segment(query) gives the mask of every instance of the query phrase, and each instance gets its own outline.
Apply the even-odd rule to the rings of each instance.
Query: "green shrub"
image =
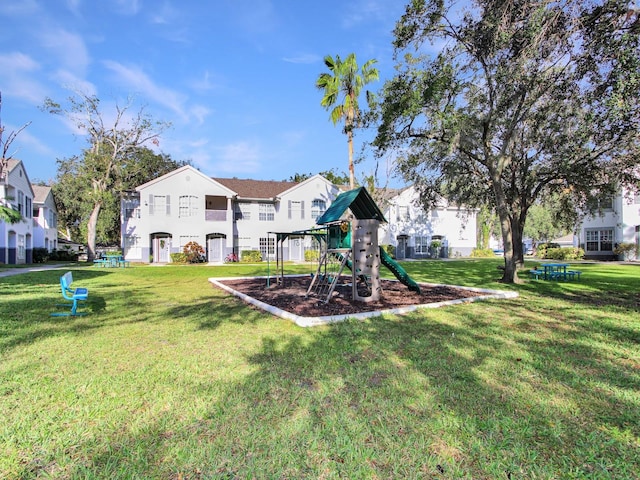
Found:
[[[471,253],[470,255],[471,257],[480,258],[491,257],[495,257],[495,254],[493,250],[489,248],[474,248]]]
[[[618,260],[631,260],[635,258],[636,248],[635,243],[625,242],[621,242],[614,247],[613,253],[618,256]]]
[[[317,262],[319,259],[319,251],[314,249],[312,250],[305,250],[304,255],[305,261],[308,262]]]
[[[560,248],[560,245],[556,243],[550,242],[546,243],[542,243],[537,245],[536,248],[536,256],[540,258],[546,258],[546,253],[547,249],[551,249]]]
[[[78,254],[70,249],[65,249],[61,250],[53,250],[49,255],[49,259],[55,261],[77,261]]]
[[[575,260],[584,258],[584,251],[582,248],[572,247],[566,247],[564,248],[547,248],[543,251],[545,252],[544,256],[537,255],[543,259],[563,260]]]
[[[49,257],[49,253],[47,249],[45,248],[39,247],[33,249],[33,263],[44,263],[48,261]]]
[[[170,253],[170,256],[172,263],[183,264],[187,263],[187,255],[184,253],[179,252],[181,253]]]
[[[262,262],[262,253],[258,250],[246,250],[241,252],[240,261],[242,263],[253,263]]]
[[[395,246],[393,245],[388,244],[384,244],[379,246],[385,250],[385,251],[387,254],[393,258],[395,258]]]

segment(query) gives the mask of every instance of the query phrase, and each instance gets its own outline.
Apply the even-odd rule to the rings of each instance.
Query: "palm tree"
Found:
[[[324,92],[321,104],[326,110],[330,110],[330,118],[335,126],[339,121],[344,120],[344,132],[348,137],[349,157],[349,171],[350,189],[355,188],[355,182],[353,158],[353,131],[360,120],[360,112],[358,101],[363,86],[379,78],[379,71],[372,66],[377,62],[374,58],[368,61],[359,69],[354,52],[343,61],[337,54],[335,60],[328,54],[324,59],[324,63],[331,73],[324,72],[320,74],[316,82],[316,87]],[[368,90],[366,94],[368,103],[374,98]],[[345,95],[343,99],[339,99],[341,95]]]

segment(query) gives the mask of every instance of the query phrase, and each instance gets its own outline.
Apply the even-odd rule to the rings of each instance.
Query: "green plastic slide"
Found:
[[[390,270],[398,280],[409,288],[409,290],[414,291],[420,294],[420,288],[418,284],[411,278],[401,265],[396,262],[386,251],[383,247],[380,247],[380,255],[382,264]]]

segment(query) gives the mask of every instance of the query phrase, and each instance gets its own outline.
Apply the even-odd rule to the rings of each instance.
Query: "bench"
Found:
[[[61,292],[64,299],[70,301],[71,303],[58,304],[57,306],[71,307],[70,312],[56,312],[51,314],[51,316],[77,316],[86,314],[86,312],[77,312],[78,304],[79,301],[86,301],[88,298],[88,289],[84,288],[76,288],[72,287],[73,281],[72,273],[69,271],[60,277]]]
[[[567,275],[572,281],[576,276],[579,281],[581,273],[581,271],[573,270],[568,270],[567,273]]]
[[[535,278],[537,281],[541,276],[544,277],[544,271],[535,269],[533,269],[529,271],[530,275],[530,277]]]

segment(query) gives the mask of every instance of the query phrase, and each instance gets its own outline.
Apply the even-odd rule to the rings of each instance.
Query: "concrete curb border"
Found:
[[[278,317],[290,320],[300,327],[310,327],[339,322],[351,318],[359,320],[384,315],[400,315],[409,313],[418,309],[437,308],[444,306],[475,302],[491,299],[504,299],[515,298],[519,296],[518,292],[512,291],[495,290],[442,284],[420,283],[420,285],[431,286],[452,286],[460,289],[486,294],[480,296],[404,307],[400,308],[351,314],[316,317],[302,317],[283,310],[258,300],[221,283],[226,280],[231,280],[263,278],[268,278],[265,276],[259,277],[241,277],[209,278],[210,283],[236,296],[248,303],[264,310]],[[287,277],[294,277],[302,275],[290,275]]]

